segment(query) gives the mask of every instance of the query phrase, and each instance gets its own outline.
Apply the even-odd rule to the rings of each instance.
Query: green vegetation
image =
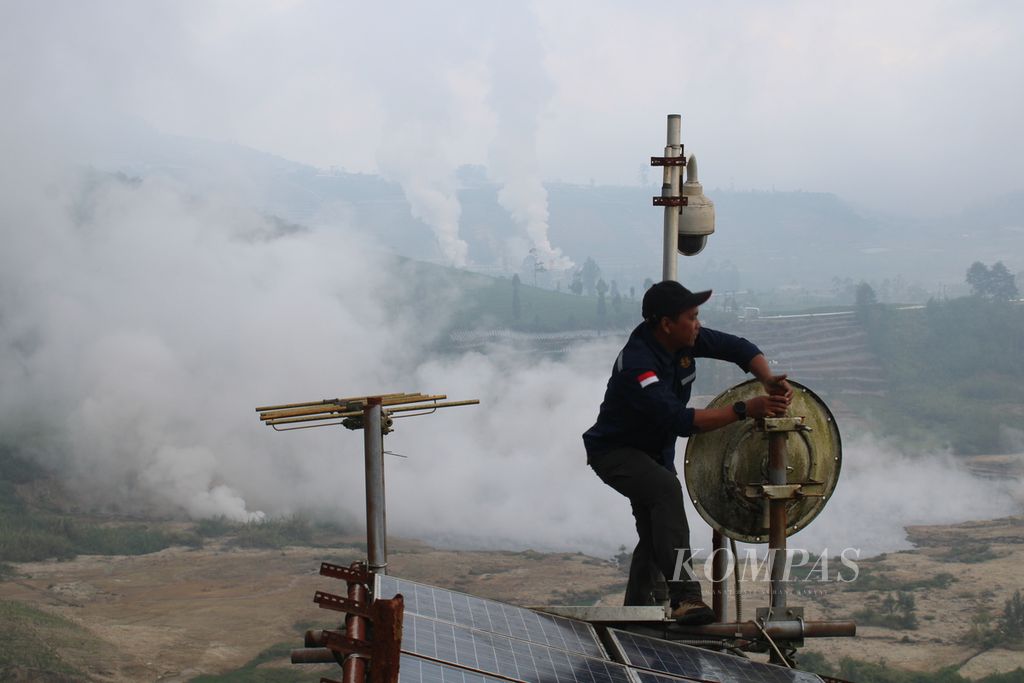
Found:
[[[199,520],[191,531],[170,531],[156,524],[87,519],[29,505],[18,495],[18,486],[46,477],[42,469],[4,450],[0,450],[0,581],[16,574],[16,569],[7,563],[73,558],[80,554],[119,555],[137,555],[151,553],[173,546],[202,547],[205,538],[225,537],[230,544],[247,548],[279,548],[290,545],[311,545],[316,533],[339,534],[346,531],[338,525],[329,523],[313,523],[309,518],[298,515],[245,523],[232,522],[224,517]]]
[[[861,610],[854,613],[854,618],[863,625],[879,626],[894,629],[916,629],[918,625],[916,614],[916,602],[912,593],[900,591],[894,595],[890,593],[880,602],[869,598],[865,607]]]
[[[998,261],[991,268],[980,262],[974,262],[967,271],[966,277],[967,283],[972,287],[973,295],[1001,301],[1008,301],[1019,296],[1019,292],[1015,283],[1015,279],[1002,262]]]
[[[578,329],[626,329],[640,321],[640,292],[631,299],[628,292],[605,292],[605,296],[598,296],[596,288],[593,295],[543,289],[514,278],[495,278],[423,263],[408,261],[402,266],[409,271],[408,277],[417,284],[416,291],[424,297],[417,303],[422,313],[434,322],[447,316],[451,310],[455,311],[448,324],[449,329],[506,329],[529,332],[553,332]]]
[[[1012,642],[1020,644],[1024,644],[1024,599],[1019,588],[1011,598],[1006,601],[1003,614],[1001,620],[1001,630],[1006,638],[1007,642]]]
[[[849,658],[842,658],[836,667],[818,652],[800,653],[798,661],[800,669],[828,676],[832,676],[859,683],[1024,683],[1024,667],[1004,674],[994,674],[978,679],[969,679],[962,676],[957,672],[955,667],[948,667],[935,672],[913,672],[899,669],[889,665],[885,662],[877,663],[866,662]]]
[[[147,524],[131,523],[103,523],[78,519],[68,515],[29,507],[18,495],[17,485],[28,483],[44,476],[41,468],[6,451],[0,450],[0,562],[23,562],[50,559],[70,559],[78,554],[131,555],[151,553],[173,545],[201,546],[201,540],[196,534],[168,532]]]
[[[310,544],[316,530],[332,533],[343,531],[334,524],[314,524],[304,516],[292,516],[247,523],[236,523],[221,517],[197,521],[194,531],[168,531],[156,525],[87,520],[26,505],[18,494],[17,486],[46,476],[42,469],[6,451],[0,451],[0,579],[13,575],[16,571],[7,563],[72,558],[79,554],[122,555],[137,555],[155,552],[174,545],[201,547],[205,538],[229,536],[229,542],[240,547],[253,548],[279,548],[289,545]]]
[[[214,538],[223,536],[237,529],[239,524],[228,520],[225,516],[221,515],[216,517],[199,520],[195,525],[194,530],[201,538]]]
[[[85,676],[67,661],[69,657],[59,655],[53,644],[60,643],[63,651],[96,652],[100,645],[81,627],[66,619],[34,608],[19,602],[0,601],[0,678],[7,680],[84,680]]]
[[[946,589],[958,579],[952,574],[944,572],[924,578],[905,580],[897,580],[887,574],[868,569],[861,565],[859,574],[856,580],[845,584],[846,591],[885,591],[908,592],[920,589]]]
[[[986,605],[981,605],[972,619],[971,628],[964,638],[965,643],[985,648],[1002,647],[1018,649],[1024,649],[1024,600],[1020,590],[1016,590],[1012,597],[1005,602],[1003,611],[999,618],[994,620],[992,613]]]
[[[441,319],[448,330],[507,329],[512,331],[549,333],[576,330],[629,330],[641,321],[640,311],[643,292],[640,287],[620,289],[614,281],[605,282],[601,277],[599,267],[591,277],[596,278],[588,292],[585,276],[575,283],[571,282],[558,291],[533,286],[529,277],[496,278],[425,263],[406,260],[401,265],[405,280],[416,283],[415,292],[417,298],[412,314],[420,317],[432,327]],[[703,308],[700,315],[707,322],[719,325],[736,319],[734,314]]]
[[[949,444],[959,454],[999,453],[1003,447],[999,427],[1016,421],[1006,409],[1024,404],[1024,365],[1016,362],[1024,335],[1024,306],[980,297],[968,297],[944,302],[931,302],[921,310],[899,310],[884,306],[867,306],[860,312],[872,345],[889,376],[890,392],[884,399],[872,399],[876,417],[887,432],[915,439]]]
[[[292,515],[244,523],[232,521],[223,516],[199,520],[195,525],[195,533],[204,539],[215,538],[224,538],[230,545],[249,548],[279,548],[291,545],[300,545],[326,547],[338,547],[330,544],[318,543],[316,539],[319,534],[343,534],[349,531],[341,525],[331,522],[315,522],[303,515]],[[365,543],[346,543],[344,547],[358,547],[365,551]]]
[[[309,545],[313,537],[313,528],[308,518],[297,516],[286,517],[247,523],[239,526],[234,536],[233,543],[241,547],[252,548],[279,548],[289,545]]]
[[[952,544],[946,551],[935,558],[948,562],[971,563],[979,563],[984,562],[1001,557],[1001,554],[993,550],[989,543],[981,542],[976,542],[972,543],[962,543]]]
[[[79,554],[124,555],[137,555],[151,553],[175,545],[199,546],[200,542],[197,536],[163,531],[144,524],[117,524],[105,525],[77,520],[68,516],[0,513],[0,560],[8,562],[25,562],[49,559],[70,559]]]

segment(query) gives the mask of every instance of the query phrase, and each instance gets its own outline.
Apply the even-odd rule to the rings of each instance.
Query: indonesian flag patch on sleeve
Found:
[[[652,371],[647,371],[637,377],[637,381],[638,381],[642,388],[647,388],[646,387],[659,381],[657,375]]]

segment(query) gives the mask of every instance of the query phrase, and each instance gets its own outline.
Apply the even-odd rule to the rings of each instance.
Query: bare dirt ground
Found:
[[[279,550],[248,550],[171,548],[150,555],[119,557],[84,556],[69,562],[41,562],[16,565],[23,577],[0,584],[0,598],[19,601],[64,617],[88,629],[100,642],[94,653],[75,653],[74,664],[96,680],[105,681],[181,681],[203,673],[214,673],[238,668],[271,643],[295,638],[294,623],[324,618],[311,602],[313,591],[323,588],[324,581],[316,573],[326,553],[338,560],[352,560],[358,555],[303,548]],[[52,643],[60,653],[61,643]]]
[[[282,550],[243,550],[212,543],[203,549],[172,548],[145,556],[123,557],[86,556],[72,561],[15,564],[20,576],[0,582],[0,599],[17,601],[65,618],[86,629],[89,645],[48,640],[58,653],[95,681],[185,681],[200,674],[225,672],[239,668],[271,644],[286,642],[301,647],[301,628],[334,626],[336,615],[319,609],[311,602],[315,590],[343,593],[343,584],[317,575],[321,560],[346,564],[362,556],[354,538],[351,546],[338,548],[289,547]],[[1024,587],[1024,517],[943,527],[912,527],[907,532],[918,548],[862,561],[858,581],[871,575],[878,590],[856,591],[851,584],[815,583],[789,603],[806,606],[808,619],[844,619],[903,588],[914,595],[919,626],[915,631],[862,626],[854,639],[808,640],[806,651],[820,652],[833,661],[845,656],[923,671],[956,665],[964,676],[976,677],[1024,666],[1024,651],[997,649],[982,651],[964,641],[981,614],[998,615],[1013,592]],[[618,604],[625,576],[613,563],[579,554],[545,554],[533,552],[459,552],[433,549],[419,543],[391,540],[391,572],[396,575],[519,604]],[[763,583],[743,585],[745,620],[765,601]],[[953,576],[946,587],[911,587],[943,574]],[[283,659],[270,665],[291,666]],[[310,681],[319,677],[310,669]]]
[[[998,520],[965,523],[951,526],[921,526],[907,528],[908,536],[917,549],[884,555],[860,564],[865,575],[879,577],[878,585],[892,588],[868,591],[853,590],[858,582],[847,584],[839,590],[824,590],[821,596],[807,598],[808,619],[851,618],[857,611],[877,605],[886,595],[897,593],[901,585],[914,596],[918,628],[911,630],[896,630],[871,626],[859,626],[857,638],[809,641],[807,651],[821,652],[830,659],[847,657],[889,664],[918,671],[933,671],[954,665],[964,677],[974,678],[1024,667],[1024,650],[984,649],[967,643],[967,637],[976,622],[988,614],[992,625],[1015,590],[1024,590],[1024,517],[1011,517]],[[912,587],[944,574],[952,576],[949,586]]]

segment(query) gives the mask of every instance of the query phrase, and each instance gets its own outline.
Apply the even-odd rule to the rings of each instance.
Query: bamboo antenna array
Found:
[[[445,401],[448,397],[443,394],[394,393],[375,396],[362,396],[328,399],[319,401],[265,406],[255,408],[261,421],[279,431],[297,428],[337,425],[347,418],[361,418],[368,404],[378,402],[382,407],[384,415],[389,416],[393,413],[411,413],[395,417],[407,417],[434,412],[435,409],[479,404],[479,400]]]

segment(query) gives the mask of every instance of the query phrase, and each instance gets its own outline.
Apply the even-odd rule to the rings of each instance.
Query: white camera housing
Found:
[[[715,220],[714,204],[704,193],[698,178],[697,161],[695,155],[690,155],[686,167],[686,180],[681,187],[681,196],[686,197],[686,205],[679,207],[678,243],[678,251],[684,255],[691,256],[701,252],[706,245],[707,236],[714,232]]]

